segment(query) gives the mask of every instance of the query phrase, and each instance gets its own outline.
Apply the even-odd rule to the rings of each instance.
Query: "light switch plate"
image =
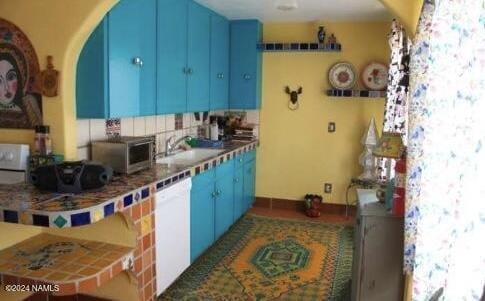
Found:
[[[325,183],[324,186],[324,192],[328,194],[332,193],[332,184],[330,183]]]
[[[335,132],[336,130],[336,126],[335,122],[329,122],[328,125],[328,132],[331,133]]]

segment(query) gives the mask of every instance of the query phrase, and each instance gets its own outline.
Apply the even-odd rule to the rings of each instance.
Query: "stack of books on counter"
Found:
[[[245,125],[240,125],[235,128],[235,132],[233,136],[233,141],[238,141],[245,142],[254,140],[257,138],[256,133],[257,129],[257,125],[253,124],[243,124]]]

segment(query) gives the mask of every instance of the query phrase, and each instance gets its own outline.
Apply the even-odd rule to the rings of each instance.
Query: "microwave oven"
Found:
[[[92,142],[92,160],[112,167],[114,172],[124,174],[131,174],[142,170],[151,168],[154,161],[155,136],[141,137],[132,137],[122,136],[105,140]]]

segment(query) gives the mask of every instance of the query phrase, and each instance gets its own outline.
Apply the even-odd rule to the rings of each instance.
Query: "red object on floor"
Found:
[[[395,169],[395,186],[393,200],[392,213],[397,216],[404,216],[405,212],[405,188],[406,166],[406,161],[405,156],[396,162]]]

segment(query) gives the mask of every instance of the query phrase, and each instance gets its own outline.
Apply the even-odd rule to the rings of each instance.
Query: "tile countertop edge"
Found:
[[[0,205],[0,222],[6,222],[57,228],[64,228],[88,225],[96,222],[148,200],[156,193],[189,177],[192,177],[207,170],[214,168],[224,162],[232,159],[236,156],[254,149],[259,145],[259,141],[255,140],[247,143],[239,143],[210,158],[197,163],[192,166],[188,166],[159,179],[154,180],[147,184],[120,194],[119,196],[101,200],[97,203],[88,207],[69,210],[60,210],[18,209]],[[95,202],[96,198],[85,197],[90,201]],[[55,202],[55,199],[43,201],[43,203]],[[80,193],[79,198],[84,197]],[[10,216],[5,217],[6,213]]]
[[[95,287],[101,286],[123,271],[131,269],[134,261],[134,248],[80,239],[67,238],[44,233],[32,237],[6,249],[0,250],[0,278],[2,285],[9,284],[41,283],[59,285],[58,290],[52,293],[57,296],[70,295],[77,293],[89,293],[82,288],[88,283]],[[78,262],[79,257],[86,258],[89,262]],[[43,261],[36,261],[31,258],[43,257]],[[37,264],[36,268],[30,268],[31,264]],[[70,266],[69,271],[64,269]],[[113,246],[116,250],[112,251]]]

